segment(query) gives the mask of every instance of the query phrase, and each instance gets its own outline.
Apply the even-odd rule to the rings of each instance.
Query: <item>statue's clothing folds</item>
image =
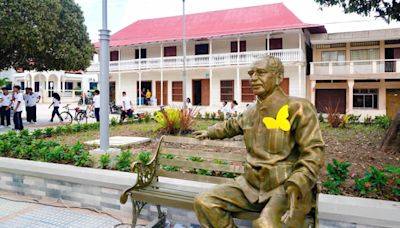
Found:
[[[195,210],[203,227],[235,227],[229,212],[248,211],[262,211],[260,218],[254,222],[253,226],[267,227],[268,221],[276,221],[270,224],[279,223],[281,215],[288,209],[287,195],[284,188],[291,183],[297,186],[300,191],[300,208],[295,208],[300,220],[311,210],[312,190],[316,183],[320,169],[324,163],[324,146],[315,109],[311,103],[301,98],[289,97],[277,88],[270,96],[254,105],[249,106],[245,112],[237,117],[215,125],[209,128],[207,132],[208,138],[217,139],[229,138],[238,135],[243,135],[247,151],[247,157],[243,175],[237,178],[234,184],[219,186],[212,191],[198,196],[195,203]],[[276,118],[277,113],[285,105],[289,105],[289,115],[287,119],[291,126],[289,132],[279,128],[268,129],[263,121],[264,117]],[[222,216],[215,221],[210,216]],[[217,206],[223,200],[225,207]],[[292,221],[297,222],[295,217]],[[228,193],[224,193],[224,188]]]

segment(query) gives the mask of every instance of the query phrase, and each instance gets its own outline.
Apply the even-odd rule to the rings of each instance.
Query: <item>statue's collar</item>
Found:
[[[282,105],[288,102],[288,96],[279,88],[277,88],[273,93],[265,98],[266,99],[260,100],[257,96],[257,108],[262,109],[266,109],[270,106],[272,105],[275,106],[278,104]]]

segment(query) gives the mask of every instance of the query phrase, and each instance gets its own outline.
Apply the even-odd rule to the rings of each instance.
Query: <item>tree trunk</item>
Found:
[[[399,111],[394,119],[386,133],[381,145],[381,150],[386,152],[387,151],[400,153],[400,111]]]

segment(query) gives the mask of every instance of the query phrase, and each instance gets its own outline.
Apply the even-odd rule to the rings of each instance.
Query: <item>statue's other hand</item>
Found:
[[[208,138],[208,136],[207,131],[203,130],[199,130],[201,131],[197,131],[193,132],[193,134],[197,140],[198,139],[203,140]]]
[[[291,184],[286,188],[286,192],[289,200],[289,208],[281,218],[281,222],[285,224],[288,224],[292,218],[294,214],[295,209],[298,207],[298,199],[300,195],[300,190],[296,185],[292,184]]]

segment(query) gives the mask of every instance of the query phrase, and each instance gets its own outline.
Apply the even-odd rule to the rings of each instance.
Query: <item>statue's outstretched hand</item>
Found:
[[[199,131],[197,131],[193,132],[193,134],[197,140],[198,139],[203,140],[208,138],[208,136],[207,131],[201,130]]]
[[[288,224],[291,219],[293,218],[295,209],[298,207],[298,199],[300,195],[300,190],[296,185],[292,184],[291,184],[287,187],[286,191],[289,201],[289,208],[281,218],[281,222],[285,224]]]

